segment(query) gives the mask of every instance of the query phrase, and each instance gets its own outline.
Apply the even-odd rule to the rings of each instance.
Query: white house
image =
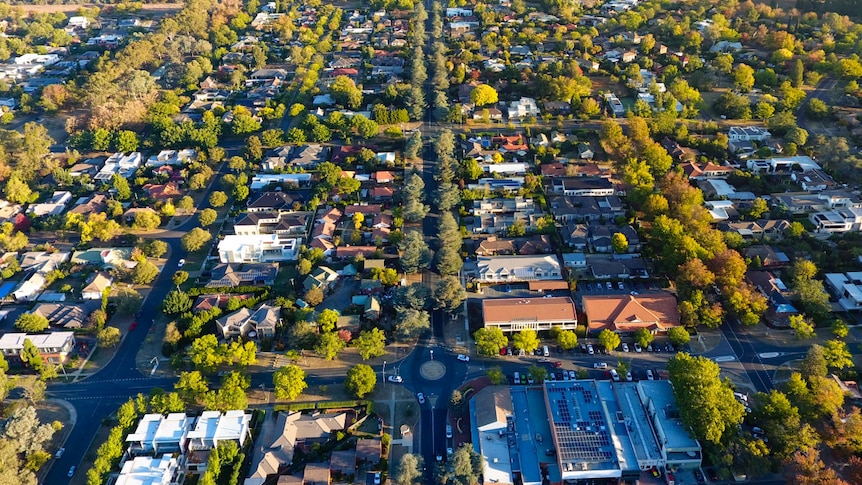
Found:
[[[44,361],[51,363],[64,363],[74,348],[76,340],[74,332],[63,331],[44,334],[6,333],[0,336],[0,351],[6,357],[7,361],[20,362],[20,354],[24,347],[25,340],[30,340],[38,350]]]
[[[471,9],[455,7],[456,8],[446,8],[446,17],[469,17],[473,15],[473,10]]]
[[[610,110],[614,117],[621,117],[625,115],[625,108],[624,106],[617,96],[612,93],[608,93],[604,95],[605,99],[605,103]]]
[[[113,282],[113,279],[109,273],[102,271],[96,273],[82,290],[82,299],[89,300],[101,300],[103,292],[111,286]]]
[[[536,103],[535,99],[527,97],[522,97],[517,101],[511,102],[508,108],[508,117],[510,120],[515,119],[519,119],[527,117],[540,115],[541,113]]]
[[[165,415],[153,413],[142,416],[139,421],[135,431],[129,434],[126,439],[128,446],[128,453],[132,456],[146,454],[178,453],[185,450],[188,439],[188,433],[194,420],[183,413],[172,413]]]
[[[127,179],[131,178],[143,162],[143,155],[139,152],[133,152],[128,155],[118,152],[110,156],[105,162],[99,172],[94,176],[94,180],[105,181],[109,181],[114,174],[118,174]]]
[[[241,447],[249,436],[251,414],[247,414],[241,410],[230,410],[223,414],[219,411],[204,411],[195,423],[194,428],[188,434],[188,451],[210,450],[214,448],[221,442],[234,441]]]
[[[160,167],[166,165],[178,166],[197,159],[197,152],[193,149],[183,149],[181,150],[162,150],[156,155],[150,156],[147,160],[145,166],[150,167]]]
[[[728,141],[756,141],[761,142],[771,137],[771,133],[768,131],[762,128],[752,126],[748,127],[731,127],[728,134]]]
[[[478,257],[477,262],[477,279],[485,283],[547,280],[558,280],[562,279],[561,265],[556,255],[530,255],[528,256],[500,256]]]
[[[299,238],[282,239],[276,234],[262,234],[258,235],[227,235],[218,243],[219,260],[223,263],[253,263],[291,261],[296,259],[301,242]]]
[[[185,474],[182,470],[182,463],[179,461],[185,457],[174,458],[171,454],[165,454],[159,457],[140,456],[124,462],[119,475],[114,483],[116,485],[179,485],[185,482]]]
[[[862,310],[862,272],[849,272],[847,273],[828,273],[824,275],[827,285],[834,295],[839,298],[839,305],[846,311],[857,311]]]
[[[67,26],[68,29],[80,29],[84,30],[88,28],[90,24],[90,20],[86,17],[82,16],[73,16],[68,19]]]
[[[72,193],[68,191],[55,191],[52,196],[48,201],[42,203],[30,205],[27,210],[27,213],[37,217],[57,215],[61,215],[65,212],[67,204],[72,200]]]
[[[825,233],[841,233],[855,231],[862,231],[862,209],[854,207],[849,208],[839,209],[812,213],[808,219],[816,226],[816,232]]]

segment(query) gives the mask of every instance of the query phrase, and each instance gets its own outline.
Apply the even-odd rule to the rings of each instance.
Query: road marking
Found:
[[[781,353],[777,352],[765,352],[767,353],[762,353],[758,354],[758,357],[762,359],[769,359],[778,357],[782,355]]]
[[[721,356],[711,359],[717,363],[737,361],[737,357],[733,356],[732,356]]]

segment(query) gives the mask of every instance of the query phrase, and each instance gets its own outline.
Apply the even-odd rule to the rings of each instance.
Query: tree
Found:
[[[106,327],[98,332],[97,337],[98,344],[102,347],[114,347],[119,344],[121,335],[119,329],[115,327]]]
[[[163,303],[163,312],[168,315],[177,315],[190,311],[193,304],[192,300],[185,291],[173,290],[167,294]]]
[[[513,346],[527,353],[531,353],[538,349],[540,343],[536,331],[529,329],[524,329],[517,333],[513,337]]]
[[[374,390],[377,380],[377,376],[373,368],[365,364],[358,364],[350,369],[347,373],[344,383],[346,390],[357,398],[361,399]]]
[[[807,321],[803,315],[793,315],[789,317],[789,326],[796,332],[796,336],[798,340],[808,339],[813,338],[816,334],[814,330],[814,325]]]
[[[440,309],[448,313],[456,313],[461,307],[467,296],[466,291],[457,276],[443,276],[434,287],[433,296],[435,303],[435,309]]]
[[[318,305],[323,301],[324,297],[323,291],[319,288],[311,288],[304,294],[303,299],[307,304],[313,307]]]
[[[403,455],[398,465],[397,471],[394,478],[397,485],[413,485],[421,482],[423,463],[421,456],[408,453],[408,454]]]
[[[132,272],[132,283],[139,285],[146,285],[155,280],[159,273],[159,269],[152,263],[147,260],[138,262]]]
[[[118,173],[111,176],[111,184],[116,192],[116,198],[122,201],[130,199],[132,194],[131,189],[129,185],[128,180]]]
[[[396,308],[396,336],[403,340],[413,339],[418,337],[422,333],[430,328],[430,315],[425,311],[408,308]]]
[[[755,82],[754,73],[754,69],[746,64],[738,64],[733,72],[733,78],[736,88],[744,92],[750,91],[753,87]]]
[[[122,130],[117,132],[114,139],[114,143],[117,151],[127,153],[136,151],[139,146],[139,141],[137,135],[134,131],[126,130]]]
[[[721,443],[727,434],[736,432],[736,426],[741,422],[745,412],[743,405],[737,402],[727,381],[721,381],[720,369],[716,363],[704,357],[695,357],[683,352],[675,355],[668,363],[667,367],[674,394],[683,423],[690,428],[694,438],[716,444]]]
[[[327,332],[321,334],[315,347],[315,352],[322,358],[326,360],[334,360],[347,344],[338,336],[337,332]]]
[[[28,454],[38,451],[42,451],[45,445],[51,438],[55,431],[51,424],[41,424],[37,415],[35,406],[22,406],[15,410],[5,424],[1,435],[2,439],[8,440],[17,452]]]
[[[603,329],[600,333],[598,337],[599,343],[609,352],[615,349],[620,346],[621,342],[620,336],[616,333],[608,329]]]
[[[449,461],[449,467],[446,471],[443,483],[452,483],[464,485],[474,485],[478,483],[478,479],[482,469],[482,457],[476,452],[471,444],[465,443],[455,450]]]
[[[188,280],[189,276],[188,272],[179,270],[172,275],[172,281],[175,286],[180,286]]]
[[[207,371],[212,371],[223,362],[224,358],[223,353],[219,351],[219,344],[215,334],[206,334],[193,341],[191,347],[188,352],[189,359],[195,367]]]
[[[178,381],[174,386],[174,391],[178,393],[180,397],[186,404],[193,405],[197,404],[203,401],[209,391],[208,383],[204,376],[198,371],[192,371],[190,372],[182,372]]]
[[[385,355],[386,338],[384,332],[378,328],[373,328],[369,330],[362,331],[358,337],[352,341],[352,346],[358,349],[359,354],[363,360],[368,360],[369,358],[378,357]]]
[[[214,209],[208,208],[200,212],[199,218],[199,222],[202,227],[206,227],[214,223],[218,216],[217,212]]]
[[[20,354],[20,358],[23,364],[28,367],[37,372],[41,372],[43,365],[43,360],[37,347],[32,342],[29,338],[24,339],[23,347]]]
[[[645,348],[653,341],[655,337],[648,329],[644,328],[640,328],[635,332],[634,339],[641,347]]]
[[[498,93],[494,88],[486,84],[480,84],[472,89],[469,96],[472,103],[478,107],[495,104],[498,102]]]
[[[405,232],[405,236],[399,245],[401,253],[400,262],[401,266],[405,273],[411,274],[429,266],[432,259],[432,254],[423,235],[419,231],[413,230]]]
[[[431,296],[431,291],[423,284],[417,282],[406,286],[400,286],[395,289],[395,294],[393,298],[393,306],[398,307],[411,308],[417,310],[423,310],[428,308],[428,301]]]
[[[23,313],[15,320],[15,328],[23,332],[30,333],[38,333],[46,330],[49,326],[49,322],[47,318],[39,314],[31,313]]]
[[[668,336],[673,346],[677,348],[681,347],[689,343],[690,339],[690,335],[687,330],[683,327],[672,327],[668,329]]]
[[[14,175],[6,181],[6,186],[4,190],[5,196],[6,199],[12,202],[23,204],[30,202],[32,192],[28,184],[20,179],[18,175]]]
[[[421,133],[417,130],[412,133],[407,139],[405,143],[405,147],[403,152],[403,156],[407,159],[413,159],[417,158],[422,148],[422,140]]]
[[[198,227],[196,227],[181,237],[181,244],[184,249],[189,252],[194,252],[199,250],[205,246],[212,238],[211,233]]]
[[[216,391],[211,391],[207,394],[205,399],[206,403],[205,407],[209,410],[218,410],[224,412],[229,410],[244,409],[248,408],[248,398],[246,392],[250,385],[250,379],[246,376],[234,370],[223,377],[220,388]]]
[[[836,319],[831,326],[831,331],[832,329],[834,335],[839,338],[845,338],[849,333],[849,327],[845,321],[841,319]]]
[[[570,330],[562,330],[557,334],[556,341],[561,348],[565,350],[569,350],[575,348],[578,340],[577,335],[574,331]]]
[[[209,200],[210,205],[217,208],[221,207],[225,205],[228,199],[227,195],[221,191],[215,191],[210,195]]]
[[[336,328],[337,321],[340,316],[339,312],[335,310],[331,309],[324,309],[318,316],[316,321],[319,327],[320,331],[325,333],[334,331]]]
[[[150,230],[156,229],[161,223],[161,218],[155,211],[149,210],[143,210],[135,213],[133,227],[141,229]]]
[[[629,243],[626,237],[623,233],[617,232],[612,235],[612,246],[615,252],[619,254],[626,253],[628,250]]]
[[[849,350],[846,342],[838,340],[827,340],[823,346],[823,355],[828,367],[839,369],[845,369],[853,366],[852,355]]]
[[[273,382],[276,398],[280,400],[296,400],[308,386],[306,382],[306,374],[301,368],[295,365],[286,365],[273,374]]]
[[[499,327],[484,327],[477,330],[473,336],[479,353],[490,356],[494,356],[499,355],[501,349],[508,345],[508,339]]]
[[[789,74],[791,85],[795,88],[800,88],[803,84],[804,72],[804,68],[803,63],[801,59],[797,59],[792,65],[791,70]]]

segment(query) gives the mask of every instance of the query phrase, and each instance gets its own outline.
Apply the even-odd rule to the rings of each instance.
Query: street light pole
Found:
[[[385,386],[386,381],[385,374],[385,369],[386,361],[383,361],[382,374],[383,381],[384,383],[384,388]]]
[[[430,353],[431,361],[433,361],[433,350],[430,350]]]

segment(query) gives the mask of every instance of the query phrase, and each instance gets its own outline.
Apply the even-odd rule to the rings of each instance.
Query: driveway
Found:
[[[352,296],[358,293],[361,282],[351,277],[341,277],[332,293],[325,297],[322,303],[316,307],[317,312],[326,309],[332,309],[341,312],[346,308],[351,305]]]

